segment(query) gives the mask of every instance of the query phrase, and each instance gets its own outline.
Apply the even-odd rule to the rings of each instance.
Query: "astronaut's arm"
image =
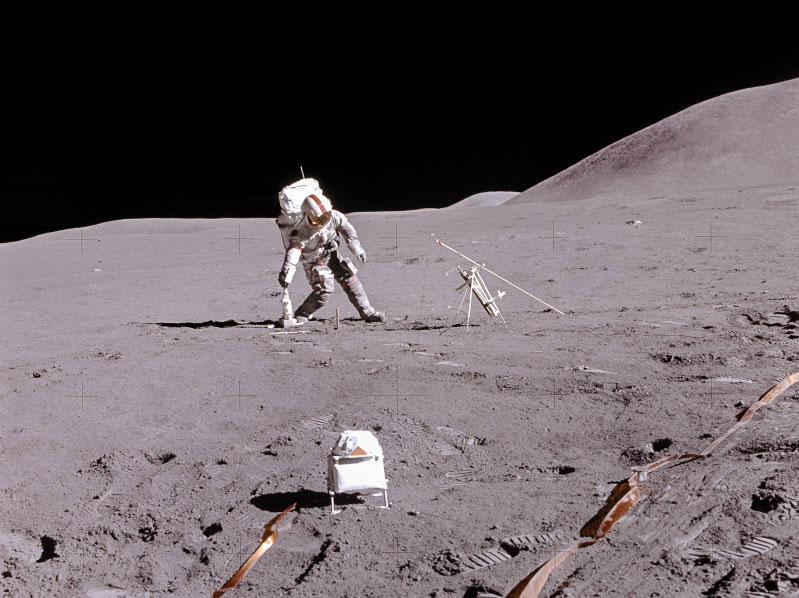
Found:
[[[360,260],[365,262],[365,252],[361,245],[354,227],[342,213],[340,216],[340,222],[336,230],[344,239],[352,253],[356,255]]]
[[[289,247],[285,254],[284,261],[279,274],[278,279],[279,284],[283,287],[288,287],[292,280],[304,246],[295,240]]]

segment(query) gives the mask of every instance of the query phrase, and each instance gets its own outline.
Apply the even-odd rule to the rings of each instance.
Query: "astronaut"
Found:
[[[282,211],[276,222],[280,230],[286,250],[284,261],[278,277],[281,286],[287,288],[292,281],[297,265],[301,262],[312,291],[294,314],[298,323],[305,323],[324,305],[335,287],[334,279],[339,283],[362,318],[368,322],[386,322],[386,316],[372,307],[362,285],[357,276],[357,271],[351,259],[342,257],[339,252],[339,242],[342,237],[350,250],[364,264],[367,256],[358,239],[356,231],[344,214],[332,208],[330,200],[324,196],[315,179],[306,178],[284,188],[279,195]]]

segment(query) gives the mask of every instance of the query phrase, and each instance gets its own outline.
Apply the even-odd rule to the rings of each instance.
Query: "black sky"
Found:
[[[798,10],[760,2],[746,10],[702,11],[670,4],[618,13],[600,7],[587,13],[572,5],[559,12],[525,14],[502,7],[434,12],[398,4],[377,9],[280,10],[260,15],[164,14],[86,15],[100,24],[64,27],[55,14],[47,25],[39,21],[20,23],[20,35],[4,43],[10,66],[3,76],[6,104],[0,151],[4,217],[2,240],[120,218],[159,217],[261,217],[277,215],[276,191],[299,177],[299,165],[318,180],[341,211],[440,207],[482,190],[524,190],[612,142],[695,103],[729,91],[799,77]]]

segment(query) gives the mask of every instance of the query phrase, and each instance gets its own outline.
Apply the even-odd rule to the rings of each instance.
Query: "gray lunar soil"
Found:
[[[369,257],[358,273],[374,305],[388,314],[387,325],[362,323],[340,289],[302,334],[279,335],[267,325],[279,317],[282,246],[273,220],[128,220],[54,233],[0,246],[2,346],[0,356],[1,454],[0,585],[7,596],[211,596],[257,546],[265,523],[293,502],[297,511],[274,545],[227,596],[500,596],[573,539],[630,469],[670,454],[700,451],[735,423],[737,415],[776,382],[799,369],[799,285],[797,279],[799,175],[794,182],[744,184],[653,192],[638,188],[568,201],[533,201],[401,214],[360,213],[351,217]],[[549,579],[542,596],[799,596],[799,388],[793,386],[708,458],[652,473],[643,488],[644,499],[601,541],[572,555]],[[375,497],[353,497],[332,517],[326,490],[326,457],[340,430],[372,429],[385,451],[391,510],[381,510]],[[490,292],[507,291],[499,304],[507,326],[473,302],[471,328],[459,311],[462,258],[435,244],[436,237],[566,313],[562,316],[484,272]],[[299,276],[289,289],[296,307],[310,288]]]

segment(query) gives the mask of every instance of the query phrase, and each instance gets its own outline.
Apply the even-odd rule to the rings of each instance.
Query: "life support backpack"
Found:
[[[279,199],[281,210],[285,215],[300,215],[302,212],[302,205],[304,200],[313,194],[323,198],[322,190],[317,180],[312,178],[304,178],[285,187],[279,192]]]

